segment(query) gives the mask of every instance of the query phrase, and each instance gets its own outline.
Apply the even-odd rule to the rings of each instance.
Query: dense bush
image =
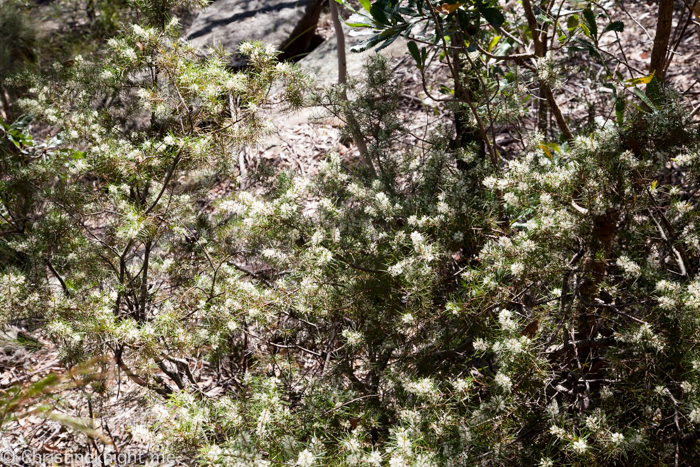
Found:
[[[147,3],[148,25],[135,25],[107,44],[110,52],[55,66],[49,75],[33,77],[32,98],[19,102],[28,113],[56,129],[44,144],[31,139],[28,117],[4,127],[2,153],[2,320],[40,319],[69,366],[107,353],[127,377],[153,391],[154,439],[181,458],[207,465],[447,465],[693,465],[700,421],[700,357],[698,353],[700,238],[696,227],[700,134],[680,95],[662,79],[666,63],[651,76],[592,73],[613,93],[599,94],[590,113],[565,115],[556,99],[566,63],[611,72],[601,36],[623,30],[601,6],[565,1],[567,10],[545,1],[535,9],[526,1],[503,9],[494,2],[443,4],[377,2],[349,22],[378,30],[367,46],[405,34],[429,95],[442,86],[441,98],[452,116],[430,130],[428,138],[415,138],[401,111],[401,88],[385,59],[369,60],[364,81],[306,96],[307,79],[293,66],[275,61],[275,51],[258,44],[242,45],[250,66],[238,74],[227,70],[221,50],[202,58],[177,35],[177,22]],[[215,198],[211,191],[219,181],[238,176],[234,152],[265,134],[269,113],[299,108],[307,99],[348,123],[348,133],[366,138],[368,158],[359,167],[331,152],[316,174],[276,173],[250,189]],[[197,369],[205,364],[232,383],[231,391],[212,398],[199,390]],[[453,84],[427,82],[425,69],[444,58]],[[520,150],[505,152],[496,144],[495,131],[506,128],[521,138]],[[540,96],[538,108],[528,106],[533,93]]]

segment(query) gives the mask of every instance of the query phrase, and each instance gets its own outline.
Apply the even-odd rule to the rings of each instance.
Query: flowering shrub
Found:
[[[41,318],[68,365],[108,353],[125,376],[151,391],[152,421],[130,428],[135,440],[153,439],[179,457],[204,465],[470,466],[475,465],[652,465],[693,463],[700,425],[700,355],[697,350],[700,295],[697,190],[700,162],[700,134],[672,88],[650,78],[636,111],[620,111],[617,82],[613,99],[601,102],[619,115],[615,121],[570,126],[591,130],[576,136],[565,121],[554,129],[513,125],[522,135],[522,150],[500,154],[492,129],[527,116],[528,84],[537,84],[546,102],[565,78],[557,55],[540,53],[527,57],[527,74],[513,66],[492,76],[485,33],[474,39],[477,49],[457,52],[456,82],[471,86],[446,104],[456,121],[430,128],[429,137],[416,138],[400,115],[401,87],[381,57],[367,63],[365,81],[318,95],[314,102],[353,126],[348,133],[366,138],[368,158],[360,168],[331,152],[315,174],[275,173],[248,190],[213,196],[217,182],[242,175],[232,153],[269,132],[268,114],[304,105],[306,78],[292,65],[276,62],[274,49],[251,43],[240,46],[249,67],[238,74],[226,69],[222,50],[203,57],[177,35],[177,23],[146,1],[147,24],[134,25],[108,43],[104,58],[80,58],[54,67],[51,76],[33,79],[32,95],[20,105],[54,130],[44,143],[31,139],[27,118],[3,127],[2,231],[1,320]],[[455,11],[484,16],[495,29],[504,26],[494,2],[440,6],[438,26],[460,17]],[[566,45],[578,33],[598,39],[593,11],[587,8],[559,41]],[[204,393],[199,385],[204,367],[226,383],[224,393]],[[409,48],[421,71],[428,65],[423,51]]]

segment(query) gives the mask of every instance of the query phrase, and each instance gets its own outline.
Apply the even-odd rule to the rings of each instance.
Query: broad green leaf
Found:
[[[401,35],[401,31],[398,31],[392,35],[374,51],[377,52],[387,47],[391,44]]]
[[[505,23],[505,19],[501,12],[496,8],[480,8],[479,10],[481,14],[487,21],[490,24],[496,29],[500,29],[500,27]]]
[[[590,32],[593,39],[597,41],[598,32],[595,15],[593,11],[589,8],[586,8],[583,12],[584,18],[587,26]]]
[[[659,107],[662,103],[661,92],[658,81],[654,76],[647,85],[646,88],[646,94],[655,105],[655,107]]]
[[[461,10],[457,10],[457,18],[461,29],[468,35],[467,31],[468,31],[472,21],[467,12],[463,10],[465,9],[459,9]]]
[[[384,39],[381,34],[377,34],[363,41],[353,45],[350,49],[351,52],[356,53],[363,52],[370,48],[374,47],[376,45]]]
[[[603,29],[603,34],[610,31],[623,32],[624,30],[624,23],[621,21],[614,21],[606,26],[604,30]]]
[[[580,37],[575,37],[573,40],[574,43],[580,44],[581,47],[571,46],[572,49],[582,51],[588,51],[591,56],[598,59],[602,60],[602,58],[594,45],[590,42]],[[586,28],[583,24],[581,28]]]
[[[358,13],[357,12],[352,5],[350,5],[344,0],[336,0],[337,2],[347,8],[348,8],[348,10],[354,13]]]
[[[592,38],[591,33],[588,27],[585,23],[580,23],[580,26],[582,31],[588,38]]]
[[[416,64],[419,69],[423,69],[422,58],[419,50],[415,42],[413,41],[409,41],[407,45],[409,51],[412,56],[416,62]]]
[[[623,99],[617,99],[615,103],[615,109],[616,117],[618,125],[622,126],[624,122],[624,116],[626,105],[626,101]]]
[[[638,88],[634,88],[634,93],[651,109],[655,109],[656,107],[652,101],[646,96],[642,90]]]
[[[374,20],[378,23],[382,25],[388,25],[390,24],[389,20],[386,15],[386,13],[382,7],[378,2],[371,6],[370,12]]]
[[[372,19],[362,14],[355,13],[350,16],[347,20],[343,20],[345,24],[352,28],[367,27],[374,27],[375,25]]]
[[[579,25],[579,19],[578,15],[572,15],[568,17],[567,22],[567,27],[570,33]]]
[[[616,88],[614,84],[607,82],[609,83],[604,83],[602,86],[607,89],[609,89],[612,93],[614,98],[617,98],[617,92]]]
[[[370,12],[371,8],[371,4],[369,0],[359,0],[359,2],[365,11]]]
[[[561,154],[561,150],[559,146],[556,142],[552,142],[547,144],[548,147],[556,151],[557,153]]]

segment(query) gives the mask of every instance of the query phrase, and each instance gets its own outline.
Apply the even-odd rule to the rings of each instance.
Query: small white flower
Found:
[[[658,297],[658,301],[659,305],[662,309],[669,310],[670,310],[676,307],[677,303],[676,299],[673,298],[669,296],[660,296],[662,297]]]
[[[624,442],[624,436],[622,433],[616,432],[617,433],[612,433],[611,438],[611,442],[614,444],[618,445]]]
[[[364,458],[364,461],[369,464],[378,467],[380,466],[382,461],[382,457],[380,452],[375,450],[370,454]]]
[[[512,338],[505,341],[505,347],[510,353],[514,354],[518,354],[523,352],[523,348],[522,343],[521,341],[517,339]]]
[[[692,423],[696,424],[700,424],[700,410],[696,408],[691,411],[689,415],[689,419]]]
[[[405,325],[410,326],[414,324],[415,324],[415,318],[412,314],[407,312],[408,313],[403,314],[401,318],[401,322]]]
[[[432,380],[428,378],[423,378],[414,382],[410,382],[406,384],[406,390],[411,393],[416,395],[423,396],[428,396],[432,395],[437,392],[434,384]]]
[[[499,312],[498,318],[499,322],[504,330],[511,331],[515,330],[517,324],[512,318],[512,311],[504,309]]]
[[[579,439],[573,443],[573,450],[578,453],[582,454],[586,452],[588,448],[586,441],[582,439]]]
[[[520,204],[517,196],[512,192],[505,192],[503,196],[504,201],[508,204],[512,206],[517,206]]]
[[[477,338],[474,342],[473,344],[474,348],[477,352],[484,352],[488,350],[489,349],[489,345],[485,340],[481,338]]]
[[[206,459],[212,464],[218,461],[223,451],[220,447],[216,445],[209,446],[206,452]]]
[[[410,237],[415,247],[417,247],[423,244],[424,242],[424,238],[422,234],[419,232],[415,231],[411,233]]]
[[[614,395],[613,392],[610,387],[606,386],[604,386],[601,390],[600,394],[602,399],[608,399],[612,397]]]
[[[547,406],[547,412],[550,416],[551,417],[555,417],[559,415],[559,406],[556,400],[557,399],[553,399],[551,403]]]
[[[512,388],[512,382],[510,378],[506,375],[500,372],[496,375],[496,376],[494,380],[496,384],[502,388],[505,392],[509,392]]]
[[[684,381],[680,383],[681,388],[684,392],[689,394],[694,392],[695,391],[695,387],[691,383],[687,381]]]
[[[340,334],[346,339],[347,343],[351,346],[356,346],[362,342],[363,336],[361,332],[348,329],[344,329]]]
[[[378,207],[381,212],[388,213],[391,209],[391,204],[389,199],[385,193],[380,192],[375,195],[375,199]]]
[[[316,230],[316,232],[312,235],[311,242],[312,246],[316,246],[320,245],[324,238],[324,232],[320,230]]]
[[[525,270],[525,266],[520,262],[516,262],[511,265],[511,271],[514,276],[519,277],[522,275]]]
[[[296,463],[299,467],[310,467],[314,465],[315,461],[315,457],[307,448],[305,450],[299,453],[298,459]]]
[[[550,428],[550,433],[558,437],[558,438],[562,438],[565,437],[566,433],[564,429],[556,425],[552,425]]]
[[[617,259],[616,264],[619,267],[624,270],[624,275],[629,278],[635,278],[641,276],[641,270],[640,266],[633,261],[628,257],[626,255],[622,255]]]
[[[456,390],[461,392],[465,392],[469,390],[472,386],[471,381],[462,379],[461,378],[454,381],[453,380],[453,385]]]
[[[145,30],[140,26],[137,24],[133,24],[132,27],[135,35],[142,37],[145,37],[147,34]]]
[[[599,419],[595,416],[587,416],[585,422],[587,428],[592,431],[596,431],[598,429]]]
[[[539,462],[538,467],[553,467],[554,465],[553,461],[549,458],[543,458],[540,460],[540,464]]]
[[[405,453],[410,453],[411,449],[411,441],[408,432],[404,428],[400,428],[395,432],[397,447]]]

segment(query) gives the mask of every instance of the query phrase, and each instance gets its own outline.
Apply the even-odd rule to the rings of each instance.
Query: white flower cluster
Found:
[[[665,344],[662,338],[656,334],[647,322],[639,327],[636,331],[624,334],[620,333],[616,333],[616,338],[621,342],[625,342],[637,344],[645,347],[649,347],[653,349],[657,352],[661,352],[664,348]]]
[[[423,378],[416,381],[413,381],[406,383],[405,387],[407,391],[415,395],[425,397],[433,397],[437,395],[438,391],[434,383],[431,379],[427,378]]]
[[[616,260],[616,265],[622,269],[624,273],[627,278],[638,278],[641,274],[641,270],[640,266],[633,261],[626,255],[622,255]]]

